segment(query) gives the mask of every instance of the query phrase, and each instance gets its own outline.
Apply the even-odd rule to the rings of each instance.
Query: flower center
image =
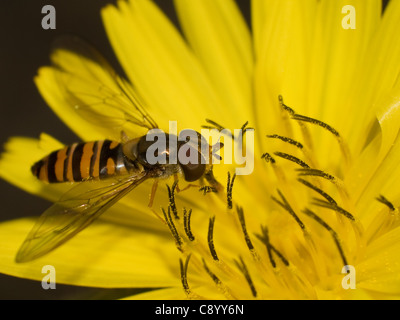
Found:
[[[298,114],[284,103],[282,97],[278,97],[284,124],[290,133],[294,132],[292,127],[296,122],[300,129],[302,140],[275,133],[266,137],[277,143],[279,150],[272,153],[263,152],[260,163],[273,173],[262,186],[265,190],[255,189],[255,197],[261,193],[265,197],[252,203],[239,204],[244,193],[243,188],[234,191],[237,177],[228,172],[226,188],[221,192],[205,187],[201,189],[206,197],[211,214],[208,220],[196,215],[195,223],[190,209],[183,208],[183,219],[181,219],[175,199],[176,182],[169,188],[169,205],[167,210],[163,209],[164,217],[177,246],[183,257],[180,261],[181,284],[189,298],[226,298],[230,299],[269,298],[297,299],[316,298],[321,291],[341,292],[342,267],[355,264],[361,257],[366,244],[364,227],[354,214],[355,208],[354,202],[343,180],[337,175],[318,168],[318,158],[313,150],[314,143],[308,125],[313,125],[330,133],[338,143],[343,162],[335,172],[343,175],[352,163],[349,149],[339,133],[331,126],[321,121]],[[398,225],[398,210],[382,195],[377,198],[395,218],[383,226],[388,230]]]

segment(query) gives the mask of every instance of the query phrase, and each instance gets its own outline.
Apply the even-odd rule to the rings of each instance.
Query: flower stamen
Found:
[[[300,127],[306,143],[310,149],[311,151],[313,148],[313,144],[312,140],[311,135],[307,127],[302,122],[298,122],[298,123]],[[283,98],[280,94],[278,97],[281,108],[285,113],[289,114],[289,117],[284,117],[287,119],[285,120],[291,119],[296,114],[294,110],[288,106],[284,104],[283,99]],[[289,132],[292,133],[292,131],[291,126],[287,128]],[[287,120],[286,123],[290,124]]]
[[[341,214],[347,218],[353,221],[355,221],[355,219],[353,215],[347,211],[336,204],[333,204],[331,203],[320,199],[314,198],[314,202],[312,204],[322,207],[330,209],[335,211]]]
[[[222,284],[222,283],[220,279],[209,269],[204,259],[205,258],[202,258],[203,266],[205,270],[209,275],[217,286],[223,285]]]
[[[382,203],[388,207],[392,212],[396,211],[396,209],[394,205],[386,198],[382,195],[378,195],[380,196],[376,198],[376,200]]]
[[[331,126],[326,123],[316,119],[302,115],[298,114],[294,114],[290,117],[293,119],[301,122],[305,122],[313,124],[321,127],[327,130],[335,136],[339,144],[340,148],[340,149],[348,165],[350,162],[351,157],[350,156],[350,152],[347,145],[340,135],[338,131]]]
[[[339,132],[329,125],[319,120],[306,116],[298,114],[293,114],[292,117],[292,119],[299,121],[307,122],[313,124],[317,125],[329,131],[334,135],[337,137],[340,137]]]
[[[278,97],[279,103],[282,109],[291,115],[294,115],[295,113],[295,111],[291,108],[288,106],[284,104],[283,97],[284,96],[280,95]]]
[[[167,212],[168,212],[167,214],[163,207],[161,208],[164,215],[165,220],[175,240],[178,250],[182,252],[182,245],[183,243],[181,238],[173,222],[171,214],[171,209],[169,205]]]
[[[236,174],[233,175],[231,180],[230,172],[228,172],[227,187],[227,203],[228,209],[232,209],[232,198],[233,186],[236,176]]]
[[[313,219],[326,229],[331,235],[332,236],[337,247],[344,265],[348,265],[343,249],[341,245],[341,242],[339,238],[337,233],[322,219],[313,212],[307,208],[306,209],[302,211],[307,215]]]
[[[299,142],[295,140],[288,137],[282,136],[275,134],[271,135],[267,135],[268,138],[272,138],[282,140],[280,141],[286,142],[290,144],[295,146],[300,149],[303,149],[303,145]]]
[[[368,235],[368,243],[369,243],[381,236],[387,232],[399,226],[400,222],[399,210],[387,198],[382,195],[378,195],[375,199],[386,206],[386,210],[384,209],[380,210],[379,213],[371,223],[367,230]],[[387,211],[389,211],[389,217]]]
[[[289,263],[287,259],[271,244],[269,240],[269,236],[267,227],[263,226],[261,226],[262,231],[262,235],[256,234],[257,238],[263,242],[266,246],[269,259],[271,264],[274,269],[276,268],[276,263],[272,255],[272,251],[273,252],[281,259],[285,266],[289,266]]]
[[[204,196],[205,195],[208,193],[212,193],[211,192],[217,193],[218,192],[216,188],[211,186],[203,186],[199,188],[200,193],[202,191]]]
[[[183,288],[185,292],[188,296],[191,294],[191,291],[188,284],[187,277],[187,273],[189,261],[191,257],[191,254],[189,254],[186,258],[185,263],[183,263],[182,259],[179,259],[180,263],[181,280]]]
[[[255,129],[251,127],[247,127],[248,123],[248,121],[247,121],[242,125],[241,130],[242,134],[242,138],[243,138],[246,132],[250,130],[255,130]]]
[[[186,210],[186,208],[183,208],[183,218],[184,228],[185,232],[191,242],[195,240],[195,238],[191,231],[190,221],[191,217],[192,209],[189,209],[189,211]]]
[[[210,270],[205,261],[204,258],[202,258],[203,266],[208,275],[209,275],[220,291],[229,299],[235,299],[231,293],[230,292],[229,288],[227,288],[217,276]]]
[[[175,201],[175,190],[178,184],[178,180],[175,180],[171,188],[167,185],[168,192],[169,198],[169,206],[170,206],[175,218],[178,219],[179,219],[179,217]]]
[[[217,253],[216,253],[213,239],[213,235],[215,219],[215,216],[212,216],[209,221],[208,238],[208,245],[212,256],[215,261],[219,261],[219,259]]]
[[[244,216],[243,208],[239,206],[236,207],[240,224],[241,224],[243,234],[244,234],[245,241],[248,248],[253,255],[254,257],[255,253],[254,247],[247,231],[247,229]]]
[[[207,129],[216,129],[220,131],[224,130],[225,128],[225,127],[219,124],[214,121],[209,119],[205,119],[207,123],[211,124],[211,126],[202,125],[201,127]]]
[[[290,119],[291,115],[295,114],[294,110],[284,104],[283,99],[283,98],[280,94],[278,97],[281,114],[283,122],[283,123],[285,126],[286,131],[286,135],[291,136],[293,136],[293,129],[292,124],[290,121]]]
[[[273,200],[289,213],[292,216],[303,231],[306,229],[304,224],[297,215],[292,208],[288,202],[279,189],[277,189],[277,191],[281,198],[283,202],[283,203],[281,202],[273,196],[271,196],[272,200]]]
[[[302,160],[292,155],[286,153],[280,152],[275,152],[274,154],[277,156],[282,158],[293,162],[299,165],[304,168],[309,168],[311,167]]]
[[[234,140],[235,140],[236,137],[233,136],[231,132],[227,132],[225,127],[219,124],[212,120],[208,119],[206,119],[206,122],[212,125],[210,126],[204,125],[200,126],[203,128],[213,130],[211,129],[216,129],[219,131],[223,131],[224,129],[224,134],[225,134]],[[247,127],[248,123],[248,121],[247,121],[242,125],[241,129],[242,137],[243,138],[245,133],[249,130],[255,130],[255,129],[251,127]]]
[[[300,173],[297,175],[302,176],[318,176],[328,180],[336,184],[339,179],[332,175],[327,173],[322,170],[310,168],[305,168],[303,169],[295,169]]]
[[[276,162],[274,158],[268,153],[264,153],[263,155],[262,153],[261,159],[264,159],[268,164],[269,162],[273,164]]]
[[[321,177],[333,183],[337,188],[344,200],[348,201],[349,199],[349,195],[346,189],[345,190],[345,185],[343,181],[337,177],[323,171],[323,170],[307,168],[302,168],[300,169],[296,169],[297,172],[299,172],[298,176],[314,176]]]
[[[239,269],[243,274],[247,282],[248,283],[253,296],[255,299],[257,296],[257,292],[255,288],[254,284],[251,278],[248,270],[241,256],[239,256],[239,258],[240,262],[239,262],[236,260],[234,260],[234,262]]]
[[[329,195],[325,192],[319,188],[315,186],[309,182],[303,179],[299,178],[297,180],[309,188],[315,191],[321,195],[323,197],[331,204],[333,205],[337,205],[337,202]]]

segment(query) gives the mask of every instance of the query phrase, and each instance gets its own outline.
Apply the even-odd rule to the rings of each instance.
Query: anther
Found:
[[[182,240],[173,222],[171,215],[171,210],[169,206],[166,214],[166,210],[165,212],[164,208],[161,208],[164,215],[165,220],[175,240],[177,246],[180,251],[182,251]]]
[[[262,231],[262,235],[260,235],[256,234],[257,238],[261,240],[266,246],[268,255],[272,266],[274,268],[276,268],[276,263],[272,255],[273,251],[281,260],[284,264],[285,266],[289,266],[289,263],[287,259],[271,244],[269,240],[269,236],[267,227],[263,226],[261,227]]]
[[[284,104],[282,95],[279,95],[278,98],[281,108],[287,112],[291,115],[294,115],[295,113],[295,111],[291,108]]]
[[[272,256],[271,245],[269,241],[268,229],[267,228],[262,226],[262,235],[256,235],[266,246],[269,259],[271,264],[273,268],[276,268],[276,263]]]
[[[300,121],[300,123],[305,122],[317,125],[327,130],[335,136],[339,144],[342,153],[344,157],[347,164],[349,164],[351,159],[350,151],[347,145],[343,140],[338,131],[329,125],[319,120],[309,117],[297,114],[293,114],[291,117],[295,120]]]
[[[396,211],[396,209],[394,205],[386,198],[382,195],[378,195],[380,196],[376,198],[376,200],[382,203],[388,207],[391,211]]]
[[[334,128],[327,124],[319,120],[309,117],[298,114],[293,114],[292,117],[292,119],[299,121],[307,122],[313,124],[317,125],[329,131],[334,135],[337,137],[339,137],[340,136],[338,132]]]
[[[264,159],[267,163],[269,162],[273,164],[276,162],[274,158],[271,157],[269,153],[264,153],[261,157],[261,159]]]
[[[212,125],[210,126],[203,125],[200,127],[207,129],[217,129],[219,131],[223,131],[224,129],[224,133],[232,139],[234,139],[234,137],[230,131],[228,132],[226,132],[225,127],[219,124],[212,120],[208,119],[206,119],[206,122]]]
[[[271,198],[284,209],[292,216],[303,231],[305,230],[305,226],[304,224],[294,211],[288,202],[279,189],[277,189],[277,191],[283,202],[283,203],[279,201],[279,200],[272,196]]]
[[[232,209],[232,200],[233,186],[236,176],[236,174],[233,175],[232,179],[231,180],[230,172],[228,172],[227,187],[227,203],[228,209]]]
[[[271,135],[267,135],[268,138],[280,139],[281,141],[286,142],[297,147],[297,148],[302,149],[303,147],[303,145],[299,142],[293,139],[286,137],[275,134]]]
[[[334,176],[327,173],[323,171],[318,169],[304,168],[302,169],[297,169],[295,170],[299,172],[299,176],[317,176],[322,177],[326,179],[335,183],[338,182],[338,178],[334,177]]]
[[[181,258],[180,260],[180,264],[181,280],[183,288],[186,294],[189,296],[191,292],[188,284],[187,275],[188,266],[191,255],[190,253],[186,258],[185,262],[184,264]]]
[[[254,251],[254,247],[248,234],[246,225],[244,215],[243,209],[240,207],[238,206],[236,207],[239,220],[239,221],[241,225],[244,236],[248,249],[253,253]]]
[[[279,251],[271,244],[270,243],[271,251],[273,251],[275,253],[286,267],[289,266],[289,261],[282,255],[280,251]]]
[[[175,180],[171,188],[167,185],[168,192],[169,198],[169,206],[170,206],[175,218],[178,219],[179,219],[179,217],[175,201],[175,190],[178,184],[178,180]]]
[[[297,180],[309,188],[315,191],[321,195],[323,197],[331,204],[333,205],[337,205],[336,201],[330,196],[325,192],[319,188],[315,186],[309,182],[303,179],[299,178]]]
[[[303,212],[313,219],[326,229],[330,233],[334,240],[340,254],[343,264],[344,265],[348,265],[347,260],[344,254],[344,252],[342,248],[340,240],[336,232],[322,219],[313,212],[310,210],[306,208]]]
[[[209,275],[217,286],[221,286],[222,284],[221,280],[209,269],[203,257],[202,260],[204,268]]]
[[[229,300],[236,299],[229,288],[223,284],[221,280],[210,270],[205,261],[204,258],[202,258],[203,266],[208,275],[209,275],[218,288]]]
[[[241,261],[234,260],[234,262],[239,269],[243,274],[244,275],[247,282],[248,283],[253,296],[255,299],[257,296],[257,292],[255,288],[254,284],[251,278],[248,270],[241,256],[239,256],[239,260]]]
[[[312,204],[322,207],[330,209],[335,211],[341,214],[347,218],[353,221],[355,221],[355,219],[353,215],[344,209],[340,207],[336,204],[333,204],[329,202],[319,199],[317,199],[315,198],[313,203]]]
[[[223,160],[222,159],[221,155],[215,154],[219,151],[224,147],[224,143],[217,141],[219,142],[215,143],[212,147],[211,145],[211,153],[213,157],[219,161]]]
[[[202,191],[204,196],[205,195],[208,193],[212,192],[216,193],[217,191],[218,190],[214,187],[210,186],[204,186],[200,188],[199,187],[199,191]]]
[[[212,255],[212,257],[215,261],[219,261],[218,255],[217,254],[215,250],[214,242],[213,237],[213,233],[215,220],[215,216],[214,216],[209,220],[208,239],[208,243],[211,255]]]
[[[280,152],[275,152],[274,154],[282,158],[293,162],[299,165],[304,168],[309,168],[311,167],[302,160],[296,157],[286,153]]]
[[[241,130],[241,131],[243,135],[247,132],[245,131],[251,130],[255,130],[255,129],[251,127],[247,127],[248,123],[248,121],[247,121],[242,125]]]
[[[225,127],[212,120],[208,119],[206,119],[206,122],[210,124],[210,126],[204,125],[200,126],[203,128],[208,129],[216,129],[220,131],[227,129]],[[251,127],[247,127],[248,123],[248,121],[246,121],[242,126],[241,128],[242,136],[243,137],[245,133],[249,130],[255,130],[255,129]],[[224,131],[224,133],[228,136],[233,139],[235,139],[231,132],[228,132]]]
[[[224,126],[221,125],[212,120],[208,119],[206,119],[206,122],[210,124],[211,124],[211,126],[207,126],[203,125],[201,126],[202,128],[211,129],[216,129],[220,131],[222,131],[224,128],[225,130]]]
[[[183,218],[184,228],[185,232],[188,237],[190,241],[194,241],[195,239],[191,231],[190,221],[191,217],[192,209],[189,209],[189,211],[186,210],[186,208],[183,208]]]

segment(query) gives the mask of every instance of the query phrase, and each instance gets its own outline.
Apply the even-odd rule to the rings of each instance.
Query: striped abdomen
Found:
[[[98,141],[83,143],[76,143],[62,149],[53,152],[46,157],[34,164],[31,169],[33,174],[41,180],[52,183],[57,182],[62,182],[73,181],[77,182],[93,178],[97,178],[101,179],[119,174],[126,174],[132,168],[133,164],[131,161],[127,160],[122,151],[122,144],[118,142],[107,140]]]

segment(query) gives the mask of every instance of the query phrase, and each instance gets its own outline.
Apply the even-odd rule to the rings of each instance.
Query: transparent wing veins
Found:
[[[53,51],[52,59],[56,72],[56,77],[60,88],[67,97],[70,105],[79,113],[84,117],[96,125],[109,128],[111,123],[116,127],[122,127],[128,123],[148,129],[158,128],[158,125],[145,109],[145,104],[143,100],[128,81],[120,77],[102,55],[93,48],[83,41],[75,37],[62,37],[58,42]],[[69,63],[65,61],[68,55],[72,56],[74,63]]]
[[[144,172],[135,176],[112,182],[108,181],[88,181],[80,183],[63,195],[59,201],[54,204],[41,215],[25,240],[17,254],[16,259],[17,262],[24,262],[32,260],[44,255],[55,249],[70,239],[89,225],[109,208],[138,185],[146,179],[146,173]]]

